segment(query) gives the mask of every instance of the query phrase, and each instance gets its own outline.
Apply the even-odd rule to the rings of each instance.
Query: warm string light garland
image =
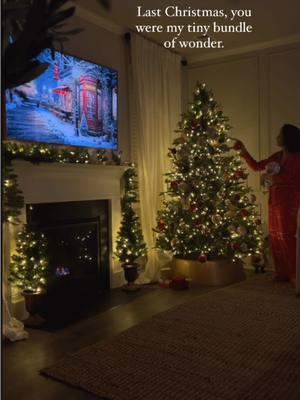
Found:
[[[137,193],[138,189],[137,176],[135,165],[133,164],[126,170],[123,176],[124,188],[124,193],[121,199],[121,206],[122,218],[120,228],[118,232],[118,237],[116,243],[116,257],[123,263],[132,263],[141,257],[146,257],[147,253],[146,245],[144,242],[140,221],[134,209],[134,204],[139,202]]]
[[[76,148],[68,149],[60,147],[56,147],[44,144],[28,144],[10,141],[3,142],[3,153],[4,157],[7,162],[16,159],[22,159],[33,163],[48,162],[70,163],[83,164],[100,164],[121,165],[122,163],[121,158],[122,152],[112,150],[110,151],[102,149],[94,149],[90,151],[85,148],[78,147]]]
[[[46,286],[46,277],[48,264],[47,249],[47,241],[43,233],[31,230],[27,225],[24,225],[22,230],[18,234],[16,246],[16,253],[12,256],[12,260],[10,264],[10,268],[9,281],[11,285],[26,291],[39,292]]]
[[[18,186],[17,175],[13,173],[12,161],[15,159],[20,159],[34,163],[50,162],[84,164],[117,165],[122,165],[122,152],[120,151],[108,151],[103,149],[88,151],[87,149],[78,147],[73,149],[58,148],[44,144],[28,144],[10,141],[3,142],[2,150],[4,159],[3,178],[3,210],[2,215],[3,221],[13,224],[17,224],[20,222],[19,217],[24,204],[24,198]],[[128,165],[128,163],[124,163],[123,165]]]
[[[214,99],[212,92],[207,90],[205,85],[197,84],[193,103],[187,113],[183,115],[176,131],[181,134],[173,143],[168,155],[173,165],[173,170],[166,175],[167,191],[163,196],[163,207],[158,213],[156,232],[158,249],[172,252],[175,256],[183,258],[197,258],[203,261],[223,257],[231,258],[235,260],[254,254],[259,254],[262,246],[260,220],[255,203],[255,197],[250,189],[246,184],[247,175],[243,168],[240,156],[230,154],[229,143],[231,139],[228,135],[230,128],[228,121]]]

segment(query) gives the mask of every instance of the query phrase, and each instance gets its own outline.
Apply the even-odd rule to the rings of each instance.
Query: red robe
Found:
[[[259,171],[264,170],[267,164],[274,161],[280,164],[280,172],[276,175],[272,175],[272,185],[270,189],[269,200],[269,235],[276,274],[279,280],[293,280],[296,276],[296,245],[297,217],[297,212],[300,205],[300,153],[284,153],[281,151],[274,154],[267,159],[257,162],[247,153],[243,156],[248,165],[255,171]]]

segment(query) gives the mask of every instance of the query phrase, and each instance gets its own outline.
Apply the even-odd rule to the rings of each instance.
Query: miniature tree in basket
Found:
[[[22,289],[22,293],[25,298],[26,308],[31,316],[38,314],[45,290],[48,264],[47,247],[47,241],[43,233],[31,229],[25,224],[23,228],[19,233],[17,238],[16,251],[12,258],[10,265],[9,283],[10,282],[12,286]]]

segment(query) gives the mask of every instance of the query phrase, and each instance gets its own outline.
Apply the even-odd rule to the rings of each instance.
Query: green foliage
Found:
[[[24,290],[36,291],[42,289],[46,283],[46,274],[48,264],[47,249],[47,241],[43,233],[31,230],[27,225],[24,225],[23,229],[18,235],[16,249],[16,253],[12,257],[12,261],[10,265],[10,271],[9,280],[12,285],[21,289]]]
[[[5,162],[8,163],[15,159],[20,159],[31,162],[35,164],[46,162],[73,163],[82,164],[97,163],[101,163],[109,161],[109,154],[111,159],[110,164],[121,165],[121,152],[112,152],[108,153],[108,151],[102,149],[96,150],[96,159],[95,161],[86,148],[76,147],[69,149],[70,148],[57,147],[45,144],[27,144],[10,141],[3,142],[3,154]]]
[[[206,89],[206,85],[198,83],[194,95],[194,100],[187,113],[183,114],[178,126],[179,137],[175,139],[169,151],[168,155],[172,162],[173,168],[171,172],[166,174],[167,192],[163,193],[163,208],[158,212],[156,229],[157,235],[156,247],[160,249],[171,252],[176,257],[206,260],[213,260],[221,258],[228,258],[237,259],[260,252],[261,242],[261,235],[260,222],[255,201],[255,197],[246,183],[247,175],[238,154],[231,154],[229,144],[230,140],[228,133],[231,128],[226,117],[214,99],[212,92]]]
[[[121,203],[122,218],[117,240],[116,245],[116,255],[121,262],[133,262],[140,257],[146,256],[147,252],[146,245],[144,241],[139,219],[134,210],[133,205],[139,201],[137,194],[138,187],[136,169],[131,167],[126,170],[123,177],[124,185],[124,195],[122,196]]]
[[[3,152],[5,160],[10,161],[17,159],[21,159],[37,164],[43,162],[77,163],[86,163],[90,162],[90,158],[89,154],[87,150],[83,148],[77,147],[73,149],[59,148],[51,146],[44,144],[22,144],[15,142],[5,142],[3,145]]]
[[[19,217],[22,209],[24,205],[24,199],[22,193],[18,186],[17,176],[13,172],[12,165],[8,164],[3,166],[3,175],[2,208],[2,218],[3,222],[9,222],[13,224],[19,223]]]
[[[3,142],[2,151],[4,161],[3,176],[3,199],[2,218],[4,222],[9,222],[15,224],[19,222],[18,218],[24,205],[24,201],[22,193],[18,186],[17,177],[13,172],[12,161],[16,159],[21,159],[36,164],[44,162],[51,163],[55,162],[62,163],[68,163],[85,164],[94,163],[105,164],[108,160],[108,155],[107,151],[101,149],[96,151],[96,157],[92,157],[86,148],[77,147],[73,149],[59,148],[44,144],[27,144],[10,141]],[[117,165],[121,165],[121,152],[111,152],[111,163]]]

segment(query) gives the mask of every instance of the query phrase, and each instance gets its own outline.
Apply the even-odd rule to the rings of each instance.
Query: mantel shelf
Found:
[[[123,174],[125,170],[129,168],[129,165],[118,165],[90,163],[86,164],[82,163],[67,163],[49,162],[33,163],[28,161],[22,160],[13,160],[12,164],[17,174],[20,173],[51,173],[51,171],[56,174],[63,173],[61,174],[72,173],[83,173],[85,174],[98,172],[96,173],[108,177],[116,179],[120,179]]]

